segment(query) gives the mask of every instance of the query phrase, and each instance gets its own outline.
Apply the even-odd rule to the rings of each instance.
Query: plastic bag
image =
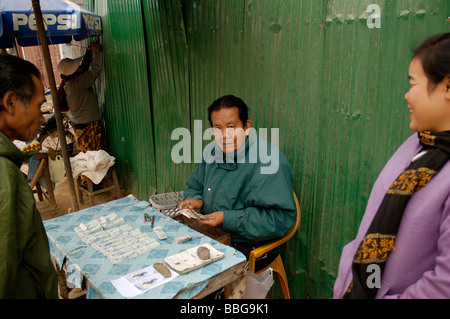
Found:
[[[51,160],[49,157],[48,160],[49,168],[51,180],[56,183],[58,183],[64,181],[65,175],[64,163],[62,158],[60,155],[56,155],[55,160]]]
[[[255,274],[254,272],[247,271],[247,287],[245,292],[242,298],[245,299],[265,299],[270,289],[274,283],[273,276],[273,268],[269,268],[259,274]]]

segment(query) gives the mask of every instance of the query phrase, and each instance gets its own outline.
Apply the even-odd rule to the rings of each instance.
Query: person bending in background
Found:
[[[100,46],[97,42],[93,42],[88,48],[84,57],[74,59],[66,58],[60,61],[57,67],[61,74],[62,82],[59,92],[65,95],[70,112],[70,120],[75,132],[75,136],[79,152],[96,151],[104,148],[104,143],[102,131],[101,116],[98,103],[97,96],[92,86],[102,70],[102,55],[100,51]],[[92,56],[93,51],[94,57],[92,61],[92,67],[90,67]]]

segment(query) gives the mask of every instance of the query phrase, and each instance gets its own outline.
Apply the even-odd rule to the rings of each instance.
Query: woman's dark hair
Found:
[[[24,106],[27,107],[36,89],[36,88],[31,75],[34,75],[40,79],[40,73],[36,66],[30,62],[9,54],[0,54],[0,98],[3,98],[7,92],[12,91],[16,93],[20,98]]]
[[[218,99],[211,104],[208,108],[208,119],[212,127],[213,126],[211,116],[212,112],[221,110],[221,109],[225,108],[238,107],[238,115],[244,127],[248,119],[248,107],[243,100],[239,98],[232,95],[227,95]]]
[[[450,76],[450,33],[441,33],[443,34],[438,34],[431,37],[426,40],[413,51],[413,58],[418,58],[421,62],[429,83],[428,90],[431,92],[445,77]]]

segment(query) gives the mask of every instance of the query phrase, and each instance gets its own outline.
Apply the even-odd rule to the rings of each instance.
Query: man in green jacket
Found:
[[[184,193],[184,200],[180,205],[180,209],[188,208],[204,214],[205,221],[199,221],[206,226],[219,227],[231,235],[232,245],[248,257],[251,250],[273,239],[284,235],[293,224],[296,216],[295,204],[293,196],[293,173],[290,163],[280,150],[257,135],[248,118],[248,107],[241,99],[234,96],[228,95],[218,99],[208,108],[210,124],[214,133],[215,141],[207,145],[203,153],[202,162],[187,180],[188,187]],[[278,252],[273,252],[256,261],[256,270],[263,268],[267,265],[276,257]]]
[[[41,124],[44,120],[39,107],[45,100],[43,84],[40,79],[40,74],[36,67],[31,63],[10,55],[2,54],[0,58],[0,175],[2,180],[0,184],[0,298],[58,298],[57,283],[57,275],[50,258],[48,239],[32,192],[20,168],[22,163],[25,159],[20,150],[13,144],[12,140],[31,141],[39,134]]]

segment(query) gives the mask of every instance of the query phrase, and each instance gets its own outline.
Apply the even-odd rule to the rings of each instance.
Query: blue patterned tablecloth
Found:
[[[164,258],[178,253],[201,244],[208,243],[225,254],[224,258],[178,277],[167,283],[157,287],[135,297],[149,299],[170,299],[183,289],[195,285],[193,289],[187,289],[177,297],[180,298],[191,298],[203,289],[211,278],[232,267],[244,261],[246,256],[229,246],[224,245],[172,219],[166,217],[150,206],[148,202],[138,200],[132,197],[127,197],[45,221],[44,224],[50,244],[50,252],[55,257],[58,264],[62,265],[65,257],[68,281],[80,287],[84,274],[89,282],[88,298],[113,298],[118,299],[123,297],[112,285],[111,281],[130,273],[152,265],[157,262],[163,262]],[[160,246],[134,258],[125,260],[118,264],[113,265],[106,257],[91,246],[84,243],[74,229],[82,223],[88,222],[113,213],[124,218],[124,223],[149,234],[159,242]],[[150,222],[144,223],[144,213],[155,216],[155,226],[161,226],[169,238],[160,241],[154,233]],[[191,235],[195,239],[181,244],[175,243],[174,239],[185,235]]]

